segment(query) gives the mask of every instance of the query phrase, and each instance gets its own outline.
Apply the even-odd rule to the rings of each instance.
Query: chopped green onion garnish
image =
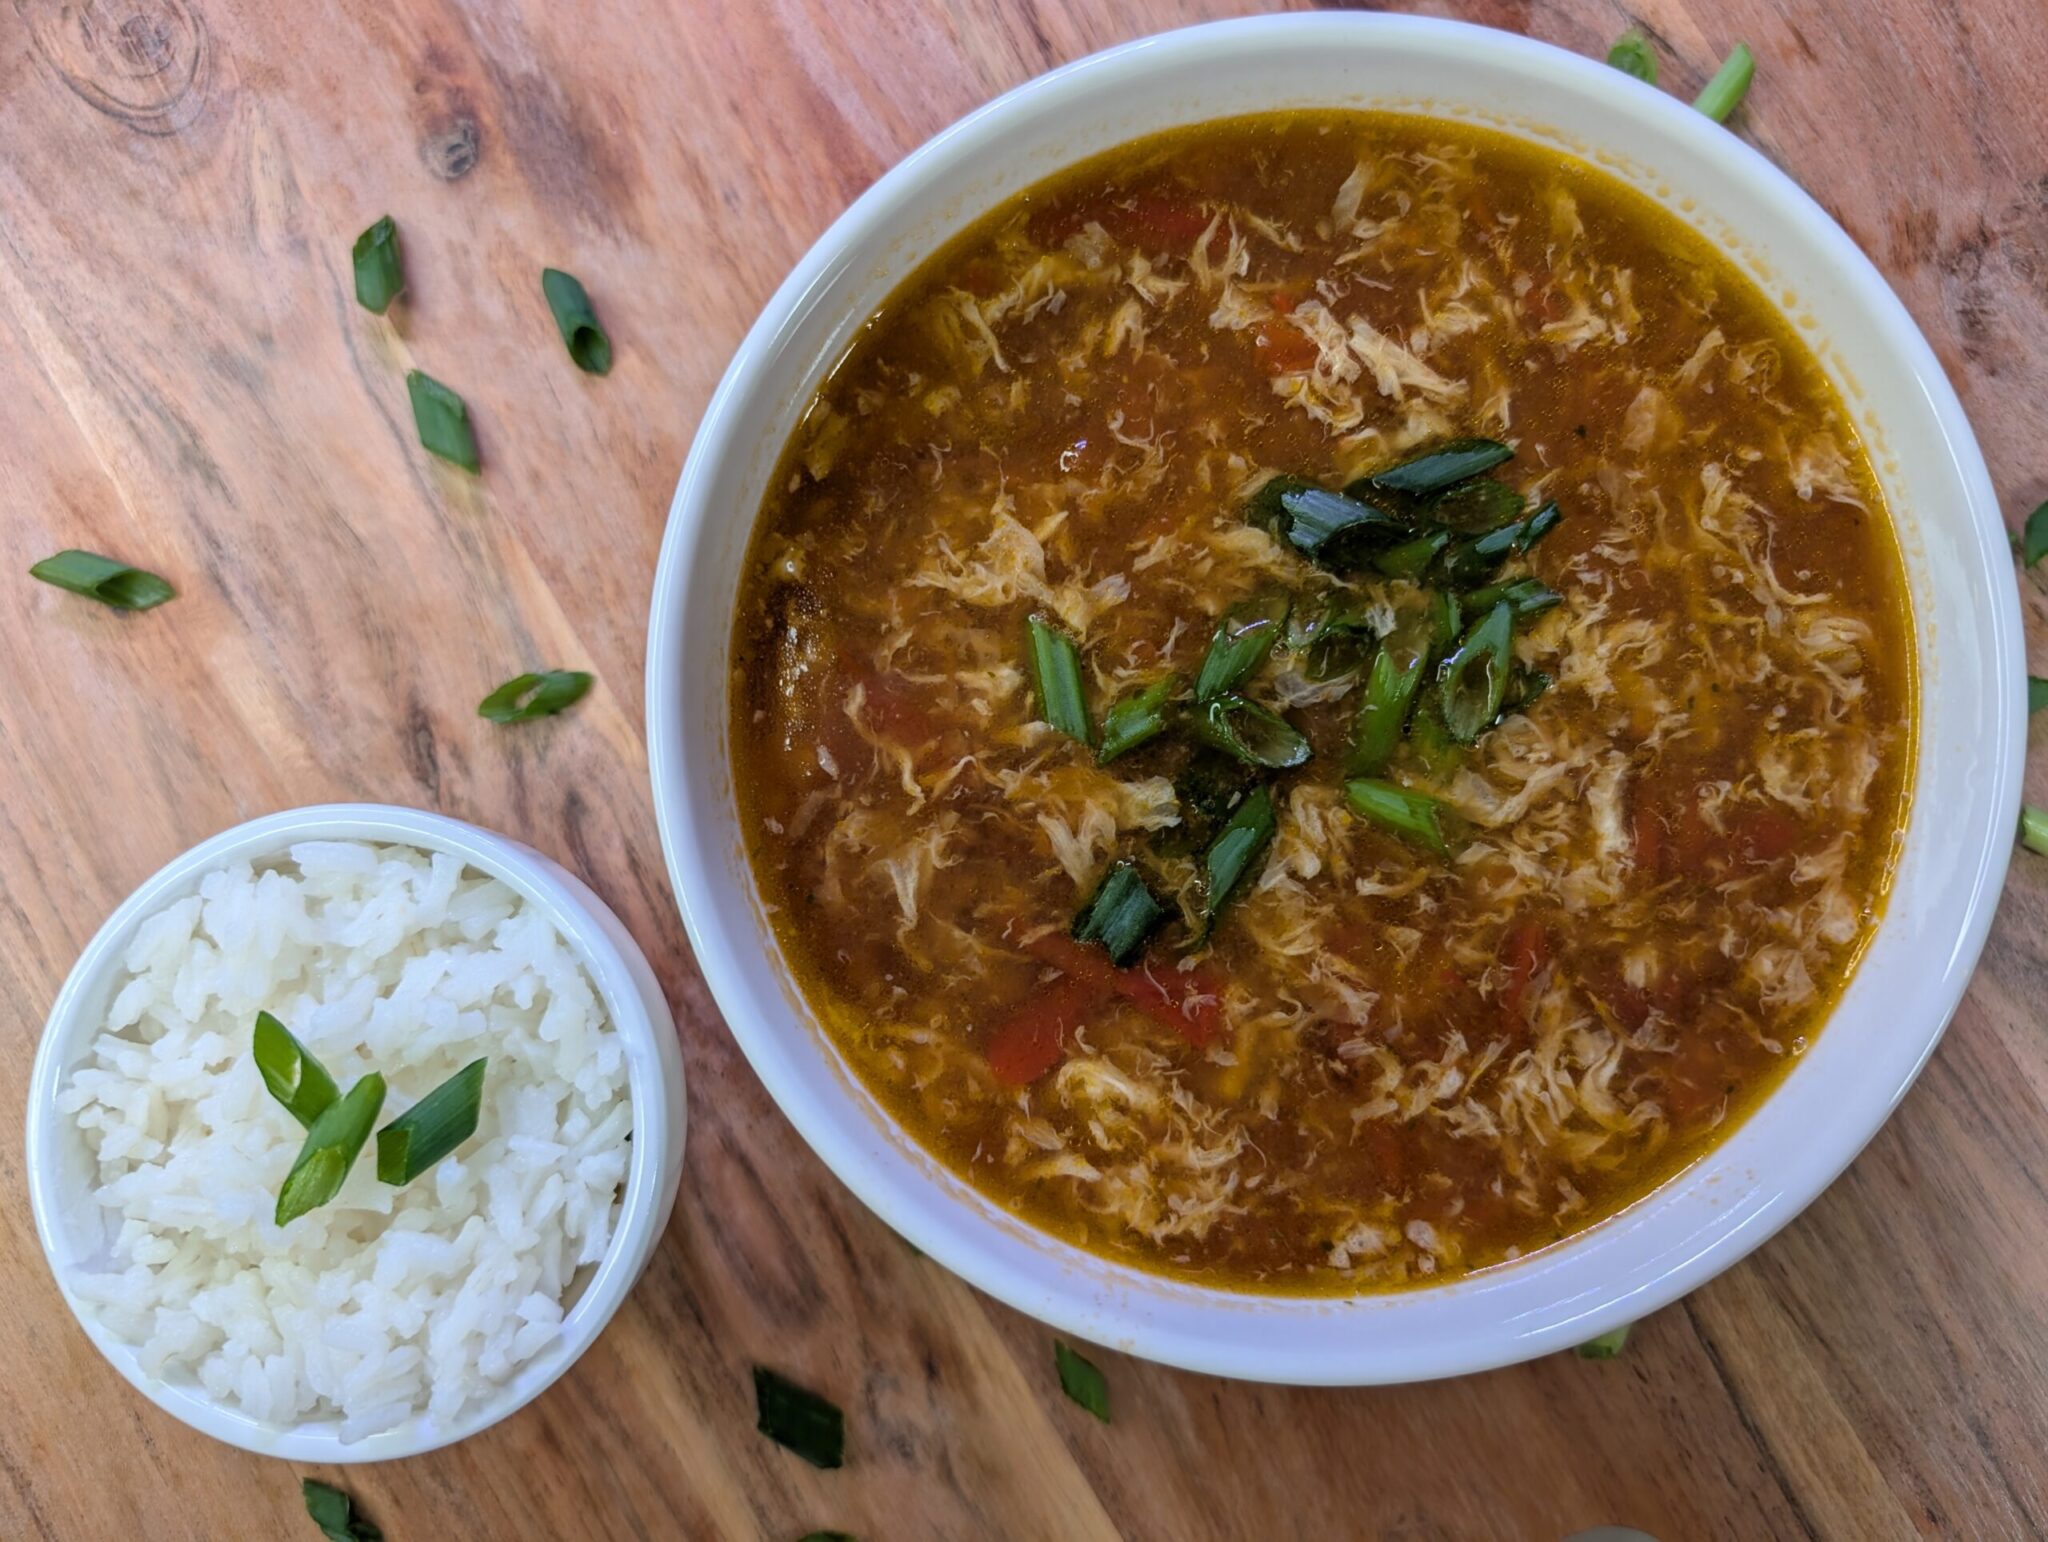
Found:
[[[1197,674],[1194,691],[1198,704],[1232,690],[1260,668],[1283,633],[1291,605],[1286,595],[1268,594],[1234,605],[1220,618]]]
[[[1432,495],[1486,472],[1514,457],[1510,445],[1489,439],[1474,437],[1452,440],[1360,479],[1348,492],[1366,487],[1420,497]]]
[[[1169,911],[1154,898],[1133,862],[1126,859],[1114,864],[1073,923],[1072,935],[1077,941],[1101,943],[1116,966],[1125,966],[1140,953],[1148,936],[1167,916]]]
[[[1370,562],[1374,569],[1387,577],[1416,580],[1440,557],[1452,539],[1450,531],[1439,529],[1428,532],[1374,555]]]
[[[608,373],[612,356],[608,337],[597,320],[583,285],[571,274],[550,268],[542,271],[542,288],[566,347],[572,359],[581,370],[600,375]]]
[[[1104,716],[1097,761],[1105,764],[1156,737],[1166,726],[1165,706],[1180,687],[1181,678],[1171,673],[1150,685],[1129,693],[1114,704]]]
[[[1436,565],[1436,574],[1445,582],[1462,587],[1486,580],[1512,555],[1525,553],[1560,522],[1562,512],[1552,501],[1526,517],[1459,541],[1448,548]]]
[[[466,406],[462,398],[444,385],[418,370],[411,370],[407,376],[407,384],[419,437],[423,447],[438,457],[472,472],[480,470],[480,461]]]
[[[1361,547],[1368,549],[1400,541],[1410,533],[1410,526],[1385,510],[1357,498],[1312,485],[1287,489],[1277,500],[1284,519],[1277,533],[1304,556],[1327,565]]]
[[[1443,661],[1438,674],[1437,689],[1446,728],[1455,742],[1470,744],[1499,718],[1506,696],[1512,664],[1513,609],[1504,599],[1492,607]]]
[[[1435,799],[1377,779],[1353,779],[1344,784],[1347,800],[1356,812],[1393,832],[1415,841],[1448,860],[1465,839],[1463,820],[1455,811]]]
[[[1211,930],[1221,909],[1248,875],[1272,838],[1277,824],[1270,790],[1262,785],[1246,797],[1203,855],[1206,886],[1204,910],[1204,934]]]
[[[352,256],[356,296],[362,307],[382,315],[405,287],[399,244],[394,221],[387,214],[361,233],[353,245]]]
[[[1428,515],[1437,523],[1463,534],[1473,534],[1495,529],[1522,516],[1526,508],[1526,498],[1518,490],[1490,478],[1465,480],[1428,503]]]
[[[359,1080],[347,1094],[329,1105],[309,1127],[306,1140],[281,1188],[275,1211],[275,1224],[281,1227],[332,1200],[342,1187],[349,1170],[368,1139],[385,1097],[385,1080],[375,1072]]]
[[[1582,1358],[1590,1360],[1605,1360],[1614,1358],[1621,1352],[1631,1331],[1632,1324],[1624,1324],[1576,1347],[1576,1353]]]
[[[1056,1340],[1054,1344],[1054,1358],[1062,1389],[1071,1400],[1106,1424],[1111,1422],[1107,1382],[1101,1371],[1091,1362],[1067,1346],[1064,1342]]]
[[[839,1407],[768,1369],[756,1366],[752,1372],[757,1401],[757,1430],[820,1469],[835,1469],[843,1466],[844,1422]]]
[[[2030,714],[2039,711],[2048,706],[2048,679],[2028,676],[2028,709]]]
[[[1650,85],[1656,85],[1658,78],[1657,61],[1646,36],[1640,28],[1630,28],[1621,35],[1612,46],[1607,56],[1607,62],[1612,66]]]
[[[2039,562],[2044,555],[2048,555],[2048,501],[2044,501],[2029,516],[2025,524],[2022,542],[2022,553],[2024,564],[2030,567]]]
[[[1465,605],[1475,613],[1481,613],[1504,601],[1510,605],[1518,619],[1538,614],[1561,603],[1562,595],[1531,575],[1519,578],[1497,583],[1469,592],[1463,597]]]
[[[1551,688],[1555,682],[1548,673],[1527,668],[1517,663],[1511,672],[1510,680],[1503,706],[1503,713],[1524,711]]]
[[[1265,707],[1232,692],[1196,706],[1186,719],[1189,731],[1204,742],[1249,764],[1275,769],[1285,769],[1301,765],[1311,757],[1311,744],[1291,723]]]
[[[593,678],[588,672],[555,670],[518,675],[492,691],[478,706],[479,716],[498,724],[521,723],[557,714],[581,699],[592,686]]]
[[[1030,662],[1043,720],[1062,733],[1084,744],[1093,745],[1094,736],[1087,708],[1079,651],[1073,639],[1042,614],[1033,614],[1027,621]]]
[[[1717,122],[1724,122],[1743,99],[1751,84],[1755,70],[1755,57],[1745,43],[1738,43],[1696,99],[1694,105],[1696,109]]]
[[[1306,617],[1298,610],[1290,613],[1286,641],[1288,649],[1302,654],[1302,672],[1313,681],[1326,681],[1358,669],[1376,641],[1369,612],[1364,605],[1341,593],[1328,597],[1319,613]]]
[[[1383,641],[1370,669],[1354,725],[1352,747],[1344,766],[1348,776],[1372,776],[1384,769],[1405,732],[1416,694],[1423,681],[1435,642],[1433,615],[1427,613],[1411,615]]]
[[[2020,832],[2021,843],[2029,850],[2037,854],[2048,856],[2048,810],[2026,805],[2022,810]]]
[[[175,591],[167,581],[157,575],[95,554],[78,550],[64,550],[31,566],[29,576],[120,610],[145,611],[174,597]]]
[[[407,1111],[377,1132],[377,1176],[383,1183],[402,1186],[433,1167],[474,1134],[479,1119],[486,1058],[479,1058],[448,1078]]]
[[[329,1542],[382,1542],[383,1534],[377,1526],[354,1513],[353,1500],[343,1491],[313,1478],[303,1478],[302,1497],[310,1518]]]
[[[258,1012],[253,1037],[254,1060],[269,1092],[302,1126],[309,1128],[339,1094],[335,1083],[320,1062],[269,1011]]]

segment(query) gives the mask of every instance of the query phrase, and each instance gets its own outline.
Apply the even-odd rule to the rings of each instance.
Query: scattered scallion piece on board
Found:
[[[353,1499],[342,1490],[313,1478],[303,1478],[302,1497],[309,1516],[329,1542],[382,1542],[383,1534],[376,1525],[355,1513]]]
[[[2029,516],[2025,524],[2022,540],[2022,555],[2025,565],[2032,566],[2048,555],[2048,501],[2044,501]]]
[[[383,1076],[373,1072],[357,1082],[346,1095],[329,1105],[310,1125],[304,1145],[280,1189],[274,1219],[280,1227],[331,1201],[342,1187],[349,1170],[368,1139],[386,1094]]]
[[[2028,680],[2028,708],[2030,713],[2037,712],[2048,706],[2048,680],[2029,675]]]
[[[379,219],[359,235],[351,249],[356,297],[362,306],[374,313],[383,314],[405,287],[400,248],[394,221],[388,215]]]
[[[1087,705],[1078,647],[1072,638],[1047,617],[1036,613],[1027,620],[1030,664],[1043,718],[1052,727],[1083,744],[1093,745],[1094,736]]]
[[[1283,633],[1291,606],[1287,596],[1269,593],[1234,605],[1220,617],[1197,674],[1194,690],[1195,700],[1202,704],[1230,691],[1260,668]]]
[[[521,723],[557,714],[581,699],[591,687],[594,678],[588,672],[557,670],[519,675],[496,688],[479,704],[478,715],[492,722],[502,724]]]
[[[1639,28],[1630,28],[1619,37],[1609,50],[1607,61],[1610,65],[1635,78],[1654,86],[1658,79],[1658,65],[1645,33]]]
[[[1097,761],[1105,764],[1153,739],[1166,728],[1165,705],[1181,686],[1180,676],[1170,674],[1119,699],[1104,715]]]
[[[1738,43],[1700,93],[1694,103],[1696,109],[1717,122],[1724,122],[1744,98],[1751,84],[1755,71],[1755,56],[1745,43]]]
[[[472,472],[481,469],[478,452],[466,405],[460,396],[438,381],[418,370],[411,370],[407,376],[407,386],[422,447],[438,457]]]
[[[1184,719],[1189,732],[1199,740],[1246,763],[1271,769],[1288,769],[1305,763],[1313,754],[1308,740],[1294,725],[1261,704],[1229,692],[1199,705]]]
[[[160,576],[93,553],[66,549],[31,566],[30,577],[124,611],[145,611],[174,597],[174,588]]]
[[[1206,881],[1204,912],[1204,934],[1211,930],[1221,909],[1257,863],[1275,833],[1276,819],[1270,790],[1263,785],[1248,794],[1210,844],[1203,858]]]
[[[377,1133],[377,1176],[383,1183],[402,1186],[433,1167],[476,1132],[487,1058],[479,1058],[455,1073]]]
[[[1459,816],[1448,806],[1431,797],[1381,780],[1360,778],[1345,782],[1346,799],[1355,811],[1392,832],[1420,844],[1447,860],[1453,855],[1456,847],[1463,844],[1465,831]]]
[[[1153,896],[1133,862],[1127,859],[1114,863],[1095,892],[1073,922],[1072,935],[1076,941],[1101,943],[1116,966],[1125,966],[1139,954],[1147,938],[1169,913]]]
[[[603,375],[608,373],[612,357],[608,336],[598,322],[583,285],[573,275],[551,268],[542,271],[542,288],[568,352],[578,368],[588,373]]]
[[[1067,1397],[1105,1424],[1111,1422],[1108,1387],[1105,1376],[1093,1363],[1067,1346],[1063,1341],[1054,1340],[1054,1359],[1061,1386]]]
[[[2039,855],[2048,856],[2048,810],[2026,805],[2022,811],[2020,825],[2020,841],[2029,850]]]
[[[1631,1331],[1632,1324],[1624,1324],[1578,1346],[1575,1352],[1582,1358],[1590,1360],[1606,1360],[1614,1358],[1621,1352]]]
[[[323,1066],[275,1016],[263,1010],[257,1016],[253,1037],[254,1060],[269,1092],[301,1125],[308,1128],[338,1097],[338,1088]]]
[[[757,1401],[757,1430],[820,1469],[835,1469],[843,1466],[844,1428],[843,1414],[836,1405],[768,1369],[757,1366],[752,1371]]]

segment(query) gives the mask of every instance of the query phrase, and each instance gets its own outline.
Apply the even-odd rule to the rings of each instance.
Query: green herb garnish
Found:
[[[1054,1340],[1054,1359],[1061,1386],[1067,1397],[1106,1424],[1111,1422],[1108,1387],[1105,1376],[1094,1364],[1061,1341]]]
[[[93,553],[67,549],[34,564],[29,570],[30,577],[100,602],[118,610],[137,611],[147,610],[174,597],[174,588],[160,576]]]
[[[1302,673],[1312,681],[1327,681],[1360,668],[1376,640],[1369,609],[1341,592],[1327,599],[1319,613],[1305,617],[1298,608],[1290,611],[1285,646],[1302,656]]]
[[[1483,613],[1502,601],[1508,603],[1518,619],[1538,614],[1562,602],[1562,595],[1531,575],[1494,584],[1466,593],[1464,603],[1473,613]]]
[[[1104,715],[1097,757],[1098,763],[1105,764],[1151,740],[1166,728],[1165,706],[1180,687],[1181,679],[1177,674],[1170,674],[1150,685],[1131,692],[1116,702]]]
[[[1425,572],[1442,556],[1452,539],[1452,533],[1444,529],[1435,529],[1375,554],[1370,562],[1374,569],[1386,577],[1419,581]]]
[[[1196,703],[1205,703],[1233,689],[1261,667],[1283,633],[1292,605],[1285,595],[1268,594],[1231,606],[1220,618],[1197,674],[1194,690]]]
[[[1050,726],[1085,745],[1093,745],[1094,737],[1087,706],[1078,647],[1073,639],[1042,614],[1033,614],[1027,622],[1030,663],[1043,718]]]
[[[1071,930],[1075,941],[1101,943],[1116,966],[1125,966],[1141,952],[1147,938],[1168,915],[1168,910],[1155,899],[1133,862],[1127,859],[1114,863],[1091,898],[1076,917]]]
[[[433,1167],[474,1134],[479,1119],[486,1058],[478,1058],[447,1079],[406,1112],[377,1132],[377,1177],[386,1184],[402,1186]]]
[[[1561,511],[1553,501],[1522,518],[1452,544],[1437,563],[1434,572],[1442,581],[1460,588],[1488,580],[1511,555],[1525,554],[1561,521]]]
[[[752,1372],[757,1401],[757,1430],[820,1469],[836,1469],[843,1465],[844,1419],[838,1406],[766,1368],[755,1366]]]
[[[2048,555],[2048,501],[2044,501],[2029,516],[2025,523],[2021,546],[2024,565],[2031,567],[2039,562],[2044,555]]]
[[[383,1534],[377,1526],[354,1513],[354,1501],[344,1491],[313,1478],[303,1478],[302,1497],[310,1517],[330,1542],[382,1542]]]
[[[1692,104],[1697,110],[1717,122],[1724,122],[1745,97],[1755,73],[1755,57],[1746,44],[1738,43]]]
[[[1609,50],[1607,61],[1610,65],[1647,84],[1656,85],[1658,78],[1658,65],[1646,35],[1640,28],[1630,28],[1619,37]]]
[[[588,672],[555,670],[521,675],[506,682],[487,695],[479,705],[478,716],[499,724],[521,723],[558,714],[581,699],[591,687],[594,678]]]
[[[1575,1351],[1580,1357],[1589,1360],[1606,1360],[1614,1358],[1620,1353],[1629,1336],[1632,1324],[1624,1324],[1578,1346]]]
[[[1512,662],[1513,610],[1505,600],[1494,605],[1443,660],[1436,683],[1445,726],[1454,741],[1469,745],[1499,718],[1506,698]]]
[[[353,245],[352,256],[356,297],[364,308],[381,315],[405,287],[399,244],[394,221],[388,215],[379,219],[360,234]]]
[[[466,406],[462,398],[444,385],[418,370],[411,370],[407,376],[407,384],[420,441],[429,452],[444,460],[473,472],[480,470],[478,453]]]
[[[1477,477],[1512,458],[1515,452],[1508,444],[1484,438],[1469,437],[1449,441],[1364,477],[1346,490],[1353,493],[1367,488],[1419,497],[1435,495],[1461,482]]]
[[[1308,739],[1286,719],[1250,699],[1229,693],[1196,706],[1185,720],[1189,732],[1201,741],[1248,764],[1271,769],[1287,769],[1306,763],[1312,752]]]
[[[2039,711],[2048,706],[2048,680],[2029,675],[2028,680],[2028,709],[2030,714]]]
[[[1209,846],[1203,858],[1206,883],[1203,935],[1207,935],[1225,904],[1251,871],[1275,834],[1276,818],[1270,790],[1262,785],[1247,796]]]
[[[1418,843],[1448,860],[1466,836],[1462,819],[1452,808],[1430,797],[1378,779],[1353,779],[1345,783],[1346,799],[1356,812],[1394,833]]]
[[[1354,722],[1353,743],[1344,768],[1349,776],[1376,776],[1388,763],[1406,730],[1410,713],[1433,651],[1435,620],[1431,613],[1412,615],[1383,641],[1369,672],[1364,693]]]
[[[568,352],[578,368],[588,373],[603,375],[608,373],[612,356],[608,337],[597,320],[584,287],[573,275],[551,268],[542,271],[542,288]]]
[[[338,1088],[325,1068],[276,1017],[264,1010],[258,1013],[253,1036],[254,1060],[269,1092],[302,1126],[309,1127],[338,1098]]]
[[[1328,565],[1362,546],[1369,549],[1403,540],[1413,527],[1388,511],[1355,496],[1313,486],[1288,488],[1277,500],[1283,517],[1277,533],[1306,558]]]
[[[2048,810],[2026,805],[2022,810],[2020,825],[2020,842],[2029,850],[2040,855],[2048,856]]]
[[[280,1190],[275,1212],[275,1224],[281,1227],[332,1200],[342,1187],[349,1170],[368,1139],[386,1094],[383,1076],[372,1072],[357,1082],[346,1095],[331,1103],[310,1125],[305,1142]]]
[[[1475,478],[1459,483],[1429,502],[1428,515],[1437,523],[1461,534],[1483,533],[1509,523],[1522,516],[1526,509],[1526,497],[1516,489],[1492,478]]]

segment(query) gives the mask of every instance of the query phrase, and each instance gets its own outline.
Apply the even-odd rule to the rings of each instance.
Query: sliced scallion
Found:
[[[1354,722],[1352,746],[1344,766],[1348,776],[1373,776],[1383,770],[1401,741],[1418,690],[1424,678],[1435,643],[1434,623],[1429,613],[1412,615],[1384,639],[1367,676],[1365,690]]]
[[[1463,844],[1466,832],[1462,821],[1455,811],[1433,798],[1378,779],[1355,779],[1345,782],[1346,799],[1356,812],[1398,835],[1418,843],[1447,860]]]
[[[1717,122],[1724,122],[1741,102],[1749,89],[1755,72],[1755,57],[1746,44],[1738,43],[1695,100],[1694,105],[1697,110]]]
[[[2040,855],[2048,856],[2048,810],[2026,805],[2022,810],[2020,826],[2020,841],[2029,850]]]
[[[1113,963],[1122,968],[1140,953],[1147,938],[1168,915],[1168,910],[1155,899],[1133,862],[1126,859],[1114,863],[1093,895],[1076,917],[1071,930],[1076,941],[1099,943],[1106,949]]]
[[[253,1037],[253,1057],[269,1092],[302,1126],[309,1128],[323,1111],[335,1101],[339,1092],[331,1076],[319,1062],[275,1016],[266,1011],[258,1012]]]
[[[1206,850],[1203,861],[1206,884],[1204,910],[1204,934],[1213,929],[1217,916],[1235,891],[1249,875],[1275,833],[1276,819],[1270,790],[1262,785],[1246,797]]]
[[[435,1166],[475,1132],[479,1119],[486,1058],[479,1058],[455,1073],[377,1133],[377,1177],[386,1184],[402,1186]]]
[[[274,1219],[279,1228],[332,1200],[342,1187],[349,1170],[368,1139],[386,1094],[383,1076],[373,1072],[357,1082],[346,1095],[331,1103],[313,1122],[297,1158],[280,1189]]]
[[[587,672],[555,670],[522,674],[496,688],[479,703],[478,716],[499,724],[521,723],[558,714],[581,699],[591,687],[594,677]]]
[[[174,588],[159,575],[92,553],[79,550],[64,550],[31,566],[28,573],[35,579],[100,602],[118,610],[137,611],[147,610],[174,597]]]
[[[407,385],[419,437],[424,448],[438,457],[472,472],[480,470],[480,461],[465,402],[459,395],[438,381],[418,370],[411,370],[407,376]]]
[[[1113,704],[1104,715],[1097,761],[1105,764],[1151,740],[1164,730],[1166,723],[1166,706],[1181,685],[1181,676],[1171,674],[1126,695]]]
[[[2039,562],[2044,555],[2048,555],[2048,501],[2045,501],[2032,511],[2025,523],[2021,546],[2023,563],[2030,567]]]
[[[1619,37],[1609,50],[1607,61],[1610,65],[1639,80],[1654,86],[1658,79],[1657,61],[1644,32],[1639,28],[1630,28]]]
[[[405,287],[399,242],[394,221],[388,215],[379,219],[359,235],[352,247],[353,274],[356,297],[364,308],[381,315]]]
[[[302,1498],[310,1518],[329,1542],[383,1542],[383,1533],[375,1524],[356,1514],[352,1497],[340,1489],[312,1478],[303,1478],[302,1483]]]
[[[1580,1358],[1598,1361],[1615,1358],[1622,1350],[1629,1336],[1632,1324],[1624,1324],[1578,1346],[1576,1352]]]
[[[1487,611],[1443,660],[1437,679],[1437,690],[1446,729],[1457,743],[1470,744],[1499,718],[1506,697],[1512,664],[1513,609],[1504,599]]]
[[[1067,1397],[1106,1424],[1111,1422],[1107,1382],[1102,1372],[1091,1362],[1057,1339],[1054,1344],[1054,1358],[1061,1386]]]
[[[2028,676],[2028,709],[2030,714],[2039,711],[2048,706],[2048,679]]]
[[[608,373],[612,358],[611,346],[607,335],[597,320],[584,287],[573,275],[550,268],[542,271],[542,288],[568,352],[579,369],[599,376]]]
[[[1475,478],[1459,483],[1431,501],[1428,506],[1429,517],[1437,523],[1461,534],[1483,533],[1515,520],[1525,513],[1526,500],[1520,491],[1490,478]]]
[[[1370,611],[1361,602],[1341,593],[1332,595],[1316,614],[1304,616],[1298,609],[1290,615],[1286,641],[1288,648],[1302,656],[1301,672],[1312,681],[1327,681],[1360,668],[1375,641]]]
[[[1188,731],[1205,743],[1250,764],[1271,769],[1287,769],[1306,763],[1312,752],[1308,740],[1291,723],[1268,708],[1231,692],[1196,706],[1186,719]]]
[[[1233,689],[1261,667],[1284,630],[1291,604],[1285,595],[1267,594],[1233,605],[1219,620],[1198,671],[1194,689],[1195,700],[1202,704]]]
[[[1510,556],[1527,552],[1559,523],[1562,514],[1554,501],[1523,518],[1451,544],[1435,565],[1435,575],[1446,583],[1462,587],[1488,580]]]
[[[843,1465],[844,1419],[838,1406],[766,1368],[755,1366],[752,1373],[757,1402],[757,1430],[820,1469],[837,1469]]]
[[[1349,555],[1402,541],[1413,527],[1386,510],[1358,498],[1316,486],[1289,488],[1278,500],[1285,519],[1277,533],[1305,557],[1326,565],[1334,565]]]
[[[1485,438],[1471,437],[1451,440],[1363,478],[1346,491],[1370,488],[1418,497],[1428,497],[1484,473],[1514,457],[1514,449],[1505,443]]]
[[[1418,580],[1441,556],[1452,539],[1451,531],[1439,529],[1430,531],[1375,554],[1371,560],[1371,566],[1385,577]]]
[[[1027,622],[1030,663],[1043,721],[1084,745],[1093,745],[1094,737],[1087,706],[1079,650],[1074,640],[1043,614],[1033,614]]]
[[[1562,602],[1562,595],[1531,575],[1500,582],[1467,593],[1463,598],[1466,606],[1475,613],[1483,613],[1498,603],[1505,602],[1511,606],[1518,619],[1538,614]]]

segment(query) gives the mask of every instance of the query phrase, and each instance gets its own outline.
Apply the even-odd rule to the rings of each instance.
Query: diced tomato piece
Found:
[[[1204,1048],[1214,1041],[1221,1027],[1222,974],[1205,961],[1184,972],[1176,963],[1153,954],[1137,965],[1117,969],[1100,949],[1074,941],[1071,937],[1054,931],[1029,944],[1032,952],[1070,977],[1089,980],[1100,992],[1112,992],[1146,1015],[1179,1034],[1196,1048]]]
[[[1533,982],[1550,961],[1550,943],[1546,928],[1533,918],[1523,918],[1509,928],[1502,946],[1502,960],[1506,974],[1498,995],[1503,1011],[1517,1022],[1522,1021],[1526,998]]]
[[[1632,812],[1633,851],[1635,864],[1640,870],[1654,878],[1663,876],[1665,833],[1662,822],[1655,810],[1646,803],[1639,801]]]
[[[926,744],[936,732],[933,718],[916,697],[916,688],[892,671],[881,671],[853,662],[845,668],[847,690],[858,684],[864,691],[861,716],[874,732],[913,751]]]
[[[1293,323],[1277,318],[1258,324],[1253,333],[1255,356],[1262,369],[1273,375],[1304,372],[1314,366],[1320,354],[1317,344]]]
[[[1072,973],[1043,987],[1020,1003],[992,1032],[985,1051],[990,1067],[999,1080],[1015,1088],[1029,1085],[1053,1069],[1063,1057],[1069,1036],[1079,1027],[1091,1005],[1100,1000],[1100,983]]]
[[[1211,223],[1213,214],[1190,189],[1165,185],[1127,193],[1120,192],[1041,208],[1030,218],[1029,229],[1033,238],[1047,245],[1058,246],[1093,222],[1099,224],[1116,240],[1154,254],[1163,250],[1186,251]]]
[[[1774,809],[1745,810],[1734,822],[1733,842],[1737,851],[1750,863],[1766,863],[1784,856],[1796,846],[1801,832],[1798,823],[1789,815]]]

